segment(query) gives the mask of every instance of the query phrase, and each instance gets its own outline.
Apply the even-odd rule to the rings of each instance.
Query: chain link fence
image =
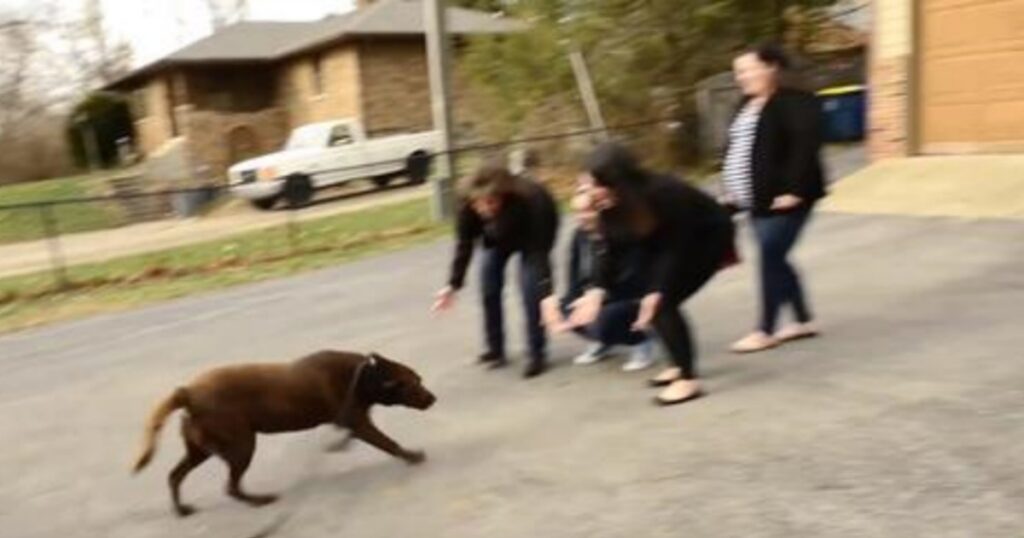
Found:
[[[357,250],[376,242],[438,229],[438,225],[430,221],[427,196],[400,185],[380,189],[365,181],[303,208],[286,206],[272,211],[227,210],[216,215],[183,221],[180,216],[194,216],[214,201],[228,199],[228,187],[217,184],[146,192],[140,174],[126,174],[109,180],[110,195],[35,201],[0,205],[0,305],[19,299],[41,297],[71,290],[150,279],[189,276],[337,250]],[[652,137],[667,139],[678,136],[677,126],[663,120],[652,120],[602,129],[589,129],[503,141],[472,144],[451,150],[458,163],[456,174],[465,173],[486,157],[518,148],[529,148],[543,163],[540,175],[558,195],[569,192],[579,158],[596,142],[612,134],[615,138],[633,142],[642,150]],[[371,223],[345,217],[334,200],[351,199],[355,207],[363,193],[393,191],[394,197],[372,215]],[[379,202],[367,200],[367,210],[374,210]],[[111,260],[117,260],[117,270],[109,268]],[[445,195],[453,196],[448,180]]]

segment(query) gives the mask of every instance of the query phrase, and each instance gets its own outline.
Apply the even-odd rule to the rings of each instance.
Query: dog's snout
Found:
[[[423,389],[420,400],[418,405],[419,409],[424,410],[428,409],[436,403],[437,399],[435,395],[429,391]]]

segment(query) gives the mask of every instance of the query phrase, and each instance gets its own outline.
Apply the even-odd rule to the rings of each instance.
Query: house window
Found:
[[[323,94],[325,90],[323,64],[323,54],[317,54],[313,57],[312,66],[312,80],[313,94],[318,96]]]

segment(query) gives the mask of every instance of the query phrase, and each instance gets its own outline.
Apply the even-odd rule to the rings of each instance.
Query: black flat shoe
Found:
[[[488,361],[484,363],[487,370],[496,370],[504,368],[509,364],[508,360],[504,357],[500,357],[500,358]]]
[[[523,372],[523,376],[525,379],[529,379],[537,377],[546,372],[548,368],[546,362],[540,361],[532,361]]]
[[[703,391],[699,390],[683,398],[674,400],[665,400],[659,397],[655,397],[653,400],[656,405],[663,407],[678,405],[694,400],[698,399],[704,396]]]
[[[676,378],[669,380],[649,379],[647,382],[648,387],[655,388],[660,388],[665,387],[681,379],[682,378]]]
[[[496,362],[501,362],[505,361],[505,356],[492,352],[486,352],[481,354],[477,358],[477,362],[480,364],[488,364]]]

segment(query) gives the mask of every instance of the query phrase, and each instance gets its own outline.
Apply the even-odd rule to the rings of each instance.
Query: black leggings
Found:
[[[730,220],[728,226],[714,234],[710,234],[692,249],[687,250],[683,272],[673,289],[663,295],[660,308],[654,319],[653,325],[658,335],[664,344],[673,363],[680,368],[682,379],[690,380],[697,379],[696,356],[690,330],[682,310],[683,303],[703,287],[720,269],[733,239],[732,224]]]

